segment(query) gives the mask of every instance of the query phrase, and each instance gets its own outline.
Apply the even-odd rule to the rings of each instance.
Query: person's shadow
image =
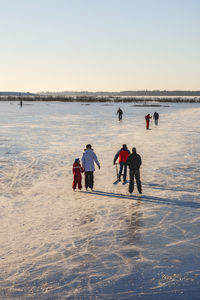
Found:
[[[178,199],[174,199],[164,198],[154,196],[142,195],[131,195],[114,193],[101,191],[97,190],[93,190],[92,192],[84,191],[80,191],[80,192],[92,195],[96,195],[104,197],[109,197],[122,199],[133,200],[140,200],[144,202],[156,203],[161,204],[177,206],[183,207],[198,208],[200,209],[200,203],[191,201],[182,201]]]

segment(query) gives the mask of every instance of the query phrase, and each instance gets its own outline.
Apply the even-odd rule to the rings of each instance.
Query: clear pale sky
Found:
[[[79,91],[83,90],[94,91],[112,91],[153,89],[180,90],[200,90],[200,0],[0,0],[0,91],[22,91],[26,92],[53,91]]]

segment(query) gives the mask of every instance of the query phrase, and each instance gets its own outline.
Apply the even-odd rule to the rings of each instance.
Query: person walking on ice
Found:
[[[153,118],[155,122],[155,125],[158,125],[159,114],[156,112],[154,112]]]
[[[121,108],[119,106],[119,108],[117,112],[118,116],[119,114],[119,121],[123,119],[122,118],[123,112]]]
[[[123,183],[126,183],[126,179],[127,169],[126,163],[128,156],[130,153],[130,151],[128,149],[126,144],[123,144],[121,149],[117,152],[114,158],[113,164],[115,165],[116,162],[119,157],[119,162],[120,168],[118,176],[118,181],[122,181],[121,180],[122,171],[124,171],[123,176]]]
[[[99,169],[100,169],[100,164],[97,157],[90,144],[88,144],[87,146],[86,144],[86,149],[84,151],[82,158],[82,167],[84,168],[85,176],[85,187],[87,191],[88,187],[92,190],[93,190],[94,182],[94,173],[95,169],[94,162],[96,163]]]
[[[127,166],[129,167],[130,175],[129,189],[129,193],[132,193],[134,189],[134,178],[135,176],[138,191],[141,195],[142,193],[142,188],[140,178],[140,167],[142,163],[142,161],[140,156],[136,151],[136,147],[132,148],[132,152],[128,157],[126,163]]]
[[[77,184],[80,191],[82,188],[82,177],[81,173],[84,172],[83,168],[81,167],[79,158],[76,158],[74,162],[72,171],[73,173],[73,180],[72,187],[74,191],[75,191],[75,190],[77,186]]]
[[[149,115],[151,114],[148,114],[145,116],[146,124],[146,129],[150,129],[149,128],[150,119],[153,118]]]

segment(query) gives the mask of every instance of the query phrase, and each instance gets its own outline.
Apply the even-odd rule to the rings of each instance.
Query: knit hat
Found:
[[[79,163],[80,162],[79,158],[76,158],[75,161],[75,163]]]

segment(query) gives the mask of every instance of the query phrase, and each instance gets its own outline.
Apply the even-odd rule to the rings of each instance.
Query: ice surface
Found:
[[[199,173],[200,133],[199,125],[200,113],[200,104],[171,104],[156,108],[160,115],[159,125],[150,124],[151,130],[145,130],[144,114],[155,112],[155,107],[135,107],[130,104],[115,103],[108,105],[97,103],[86,105],[79,103],[34,102],[21,108],[18,103],[0,102],[0,121],[0,281],[0,298],[5,299],[163,299],[200,299],[200,177]],[[116,171],[113,162],[114,155],[125,142],[130,149],[135,146],[142,159],[141,177],[144,195],[139,196],[136,190],[131,197],[128,192],[128,185],[112,185],[116,178]],[[72,192],[72,165],[75,158],[80,157],[87,143],[91,143],[101,163],[101,170],[96,169],[94,192]],[[120,123],[117,119],[116,112],[119,106],[124,110],[124,119]]]

